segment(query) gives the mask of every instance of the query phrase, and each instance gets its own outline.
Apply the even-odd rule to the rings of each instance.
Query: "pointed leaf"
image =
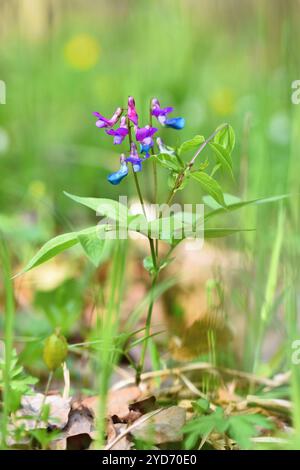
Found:
[[[65,195],[76,202],[85,206],[93,210],[99,215],[105,216],[113,220],[117,220],[122,223],[126,223],[128,215],[128,211],[126,206],[116,201],[110,199],[102,198],[85,197],[81,197],[64,192]]]
[[[178,155],[182,155],[181,154],[189,151],[198,149],[199,147],[205,140],[204,136],[200,135],[196,135],[195,137],[182,143],[178,149]]]
[[[232,160],[229,152],[223,147],[220,144],[211,142],[209,145],[212,149],[213,150],[218,161],[224,169],[226,171],[230,174],[233,179],[232,162]]]
[[[229,203],[228,195],[224,195],[225,200],[226,204],[226,208],[221,207],[221,205],[217,205],[217,209],[214,210],[205,215],[205,220],[206,220],[217,215],[226,213],[229,211],[234,211],[240,209],[245,206],[255,204],[259,205],[260,204],[275,202],[288,198],[290,196],[287,194],[285,195],[281,195],[272,197],[255,199],[246,201],[240,201]],[[210,202],[209,197],[205,197],[204,202],[208,203],[212,208],[212,206],[216,207],[216,203],[211,200]],[[232,201],[232,196],[231,199]]]
[[[231,125],[227,125],[224,127],[218,132],[214,138],[214,143],[219,144],[231,155],[235,145],[235,134],[233,129]],[[218,128],[222,128],[223,124]]]
[[[205,173],[200,171],[195,171],[197,172],[191,172],[191,177],[197,181],[198,181],[204,191],[216,200],[221,206],[225,207],[225,203],[223,193],[221,188],[217,181],[212,178],[212,177]]]
[[[78,234],[78,239],[85,253],[94,265],[97,267],[99,266],[105,256],[105,254],[109,248],[110,244],[110,240],[99,236],[99,231],[93,231],[90,233],[82,233],[82,232]]]
[[[176,155],[171,155],[167,153],[159,153],[161,154],[154,155],[155,160],[163,167],[173,171],[180,172],[183,168],[183,167],[180,163]]]

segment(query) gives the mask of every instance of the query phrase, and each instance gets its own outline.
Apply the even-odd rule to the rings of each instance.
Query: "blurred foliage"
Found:
[[[187,123],[180,135],[164,130],[164,141],[173,146],[195,134],[209,135],[220,122],[230,122],[237,136],[233,159],[235,182],[233,187],[230,177],[224,176],[223,186],[226,191],[247,199],[286,193],[294,195],[286,206],[285,237],[277,278],[283,295],[287,287],[283,280],[283,273],[288,271],[287,279],[297,282],[297,261],[299,254],[299,169],[300,107],[291,103],[291,82],[299,77],[299,2],[291,0],[280,1],[239,0],[153,0],[84,0],[0,0],[0,78],[7,84],[7,104],[0,106],[0,227],[9,239],[15,262],[23,266],[40,244],[59,232],[71,231],[74,226],[86,226],[93,216],[74,205],[62,194],[63,190],[84,196],[117,198],[119,189],[108,184],[105,175],[118,168],[118,149],[112,149],[111,139],[96,128],[92,112],[97,110],[107,116],[118,105],[125,105],[129,94],[135,97],[142,119],[146,124],[149,110],[141,105],[154,96],[158,96],[163,104],[174,104]],[[247,340],[243,357],[244,365],[251,370],[260,313],[264,304],[265,282],[269,275],[269,264],[277,218],[277,205],[244,211],[246,226],[256,226],[256,232],[226,241],[227,246],[240,240],[240,247],[253,264],[252,270],[240,276],[239,284],[231,293],[231,306],[236,306],[248,320]],[[65,333],[70,334],[80,308],[81,290],[76,288],[73,279],[52,292],[37,293],[34,308],[18,321],[19,327],[29,321],[28,334],[45,337],[57,322],[61,322]],[[200,202],[199,186],[196,181],[177,195],[178,201],[184,196],[186,202]],[[147,197],[151,199],[150,169],[145,166],[141,181]],[[270,299],[273,309],[271,327],[281,311],[280,297]],[[28,343],[24,353],[28,364],[34,349],[40,354],[41,343]],[[158,183],[161,195],[167,192],[166,174],[163,169]],[[121,187],[124,193],[133,194],[132,180],[128,177]],[[247,296],[250,284],[254,300]],[[44,312],[41,317],[35,309]]]

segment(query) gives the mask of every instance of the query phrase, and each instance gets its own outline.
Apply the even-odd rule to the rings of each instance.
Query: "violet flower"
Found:
[[[185,124],[185,119],[180,117],[168,119],[167,115],[173,111],[173,107],[169,107],[161,108],[159,102],[157,98],[153,98],[155,99],[152,99],[151,107],[151,111],[152,115],[156,117],[160,123],[160,124],[164,126],[169,127],[176,129],[181,129],[183,128]]]
[[[116,185],[120,183],[123,179],[123,178],[127,176],[128,172],[128,169],[125,156],[123,153],[120,158],[120,169],[116,172],[110,174],[107,178],[110,183],[114,185]]]
[[[133,171],[136,172],[140,172],[142,169],[142,163],[145,159],[146,158],[141,158],[139,157],[136,145],[133,141],[131,144],[131,148],[130,155],[125,161],[131,163],[133,167]]]
[[[128,101],[128,114],[127,112],[128,119],[136,125],[138,125],[138,115],[136,111],[135,105],[135,101],[133,97],[131,96],[129,96]]]
[[[99,128],[109,128],[114,126],[118,121],[123,111],[121,107],[117,108],[111,119],[108,119],[101,115],[100,113],[96,112],[92,113],[99,119],[96,122],[96,126]]]
[[[140,141],[140,152],[146,154],[146,156],[149,156],[149,151],[154,144],[154,142],[152,136],[159,130],[156,128],[148,125],[143,128],[139,128],[137,127],[135,128],[136,138],[139,143]]]
[[[126,118],[124,115],[121,119],[120,123],[120,127],[114,130],[114,129],[105,130],[108,135],[110,135],[114,136],[114,144],[117,145],[122,143],[124,139],[128,134],[128,130],[126,122]]]

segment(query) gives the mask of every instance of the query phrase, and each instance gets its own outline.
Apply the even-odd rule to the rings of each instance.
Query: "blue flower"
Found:
[[[125,156],[123,153],[120,158],[120,166],[119,170],[115,172],[110,174],[107,178],[107,179],[110,183],[114,185],[118,185],[123,179],[123,178],[127,176],[128,172],[128,169],[126,161]]]
[[[168,127],[179,130],[184,128],[185,123],[185,119],[181,117],[177,117],[179,118],[174,118],[166,119],[165,122],[165,126]]]

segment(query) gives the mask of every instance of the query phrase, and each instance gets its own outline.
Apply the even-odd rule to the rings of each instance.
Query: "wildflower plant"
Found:
[[[150,101],[149,118],[147,123],[140,122],[134,98],[130,95],[126,109],[118,107],[109,119],[98,112],[93,112],[96,118],[96,126],[100,131],[112,137],[114,146],[126,145],[127,151],[120,152],[119,168],[107,176],[108,183],[119,186],[126,177],[133,177],[141,208],[141,214],[132,214],[126,205],[121,202],[104,198],[82,197],[64,193],[74,201],[87,207],[104,217],[96,226],[60,235],[47,242],[29,262],[23,272],[28,271],[74,245],[80,245],[89,259],[97,266],[101,259],[107,241],[116,238],[126,238],[129,230],[143,235],[148,239],[150,255],[144,259],[144,266],[151,278],[151,290],[145,328],[145,335],[139,363],[136,367],[138,383],[143,370],[151,326],[151,319],[155,295],[151,293],[155,290],[161,270],[170,263],[173,250],[185,238],[196,238],[199,234],[195,228],[200,225],[200,234],[204,239],[224,237],[248,229],[221,227],[211,227],[210,223],[215,217],[226,214],[251,204],[274,201],[282,197],[244,201],[224,193],[216,177],[221,170],[233,177],[232,153],[236,142],[234,132],[230,124],[222,124],[207,138],[201,135],[197,135],[174,148],[166,144],[159,135],[159,128],[165,127],[179,132],[185,125],[184,117],[173,117],[173,106],[162,107],[157,97]],[[150,220],[147,213],[142,190],[139,180],[139,175],[144,166],[152,163],[154,188],[153,201],[157,204],[157,169],[161,167],[168,171],[168,193],[164,205],[155,206],[156,212],[155,218]],[[165,211],[172,203],[178,191],[182,191],[191,180],[196,181],[203,193],[205,206],[210,209],[207,213],[189,211]],[[200,160],[203,151],[207,147],[211,148],[213,157]],[[167,243],[169,248],[163,256],[159,251],[159,240]],[[191,159],[185,158],[193,152]]]

